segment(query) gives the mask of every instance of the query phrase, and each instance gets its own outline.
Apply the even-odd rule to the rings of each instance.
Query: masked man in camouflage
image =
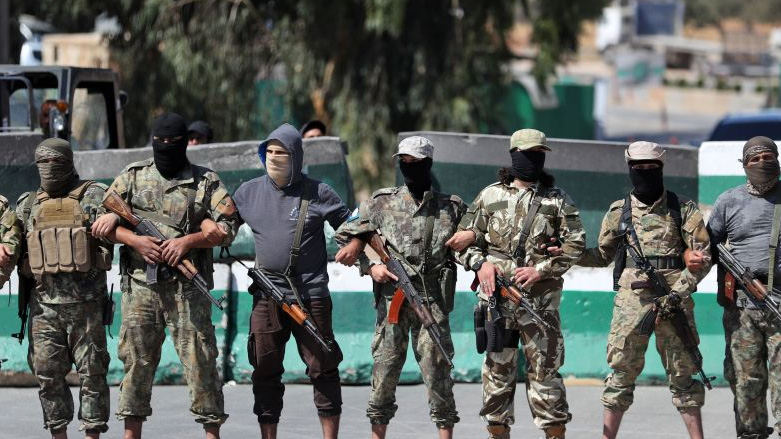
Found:
[[[361,205],[359,215],[341,226],[337,232],[337,241],[348,244],[336,255],[337,261],[351,266],[355,259],[344,257],[345,253],[355,254],[354,248],[363,249],[364,240],[379,229],[391,254],[402,262],[415,287],[427,303],[442,332],[442,342],[450,358],[454,357],[448,315],[452,310],[455,290],[455,266],[448,243],[467,207],[459,197],[433,191],[431,171],[434,148],[427,138],[414,136],[402,140],[394,157],[398,157],[400,170],[405,180],[405,186],[380,189],[373,194],[371,199]],[[374,362],[372,374],[372,387],[367,414],[372,425],[372,437],[378,439],[385,438],[387,427],[398,407],[395,403],[395,392],[405,360],[411,333],[413,351],[428,390],[431,420],[436,424],[440,438],[451,438],[454,424],[459,421],[452,389],[453,385],[449,365],[411,307],[395,299],[392,281],[398,280],[380,261],[370,261],[365,255],[361,255],[361,273],[372,277],[376,294],[377,322],[372,348]]]
[[[152,412],[150,404],[152,385],[167,327],[171,334],[174,346],[182,363],[191,398],[191,413],[205,429],[207,438],[219,438],[219,427],[226,419],[221,382],[217,369],[218,349],[211,317],[212,309],[209,300],[178,272],[165,279],[160,272],[156,284],[147,283],[146,269],[147,263],[163,263],[174,267],[187,255],[212,289],[212,248],[215,244],[201,230],[201,223],[213,221],[225,237],[219,245],[230,245],[238,227],[237,210],[226,189],[216,173],[207,168],[189,163],[187,156],[187,125],[179,115],[167,112],[155,120],[152,135],[153,158],[128,165],[108,189],[117,193],[130,205],[135,214],[151,221],[168,239],[162,242],[147,236],[135,235],[114,213],[105,215],[93,229],[93,234],[104,235],[124,245],[120,251],[120,267],[122,279],[122,322],[119,345],[119,357],[124,363],[125,375],[121,384],[117,418],[125,421],[125,438],[139,438],[143,423]]]
[[[577,265],[592,267],[605,267],[615,260],[616,266],[614,277],[617,292],[607,349],[607,360],[613,371],[606,379],[602,399],[605,408],[604,415],[603,438],[615,438],[623,415],[632,403],[636,379],[642,372],[650,335],[641,335],[637,329],[643,317],[655,306],[654,301],[659,295],[626,249],[625,240],[640,250],[651,265],[666,279],[671,293],[660,298],[659,315],[655,328],[657,350],[667,373],[674,406],[679,410],[691,438],[703,438],[700,408],[704,402],[704,388],[701,382],[692,378],[696,371],[695,365],[670,321],[663,318],[677,308],[682,309],[695,336],[696,332],[691,294],[710,266],[710,261],[705,261],[706,269],[697,273],[684,268],[682,255],[685,249],[700,250],[708,249],[710,242],[702,216],[694,202],[680,198],[672,192],[665,191],[663,181],[664,151],[659,145],[648,142],[636,142],[629,145],[625,155],[634,189],[626,199],[614,202],[603,220],[597,248],[587,250]],[[631,210],[623,215],[626,201],[631,202]],[[630,226],[636,231],[638,243],[628,231]],[[627,217],[626,225],[621,226],[623,216]]]
[[[18,222],[14,210],[9,207],[7,199],[0,195],[0,289],[8,281],[18,258],[22,236],[21,226]]]
[[[90,224],[104,211],[101,204],[107,186],[91,181],[81,181],[74,167],[72,151],[68,142],[57,137],[42,141],[35,151],[35,160],[41,179],[41,185],[37,192],[24,193],[18,200],[16,215],[26,236],[25,252],[21,254],[20,275],[33,275],[35,287],[30,296],[30,321],[28,362],[39,383],[39,396],[44,416],[44,424],[55,438],[67,438],[67,426],[74,416],[73,400],[65,378],[74,363],[81,382],[79,418],[88,438],[98,438],[107,428],[110,401],[106,375],[109,362],[103,318],[107,294],[106,271],[111,268],[113,246],[95,239],[89,233]]]
[[[737,437],[743,439],[763,439],[772,434],[773,428],[768,427],[767,388],[771,388],[771,408],[776,421],[775,430],[781,433],[781,372],[781,331],[764,308],[766,304],[751,300],[751,295],[739,288],[735,291],[725,292],[726,286],[720,286],[719,303],[724,306],[723,323],[727,341],[724,374],[734,394],[734,406]],[[770,138],[758,136],[748,140],[743,149],[742,163],[747,177],[747,183],[729,190],[718,197],[713,207],[707,226],[713,244],[712,249],[716,258],[716,244],[729,241],[732,255],[755,274],[770,292],[774,289],[772,283],[781,276],[778,236],[771,238],[771,231],[781,220],[781,204],[781,191],[778,181],[780,172],[777,146]],[[781,301],[778,293],[773,293],[777,300]],[[702,269],[700,260],[696,268]]]
[[[559,310],[563,282],[562,276],[580,257],[585,244],[585,237],[578,210],[565,192],[554,185],[553,177],[543,171],[546,151],[550,151],[544,133],[531,129],[523,129],[512,134],[510,149],[512,167],[499,170],[500,182],[492,184],[480,192],[461,222],[457,236],[470,234],[478,241],[459,256],[461,263],[476,272],[480,283],[479,299],[481,309],[488,306],[489,298],[498,293],[495,282],[497,273],[528,290],[528,296],[534,308],[555,330],[543,329],[528,314],[508,300],[502,300],[498,306],[504,323],[504,346],[487,353],[482,370],[483,388],[483,406],[480,414],[488,424],[489,438],[509,438],[510,425],[514,422],[514,395],[517,377],[518,341],[522,343],[526,360],[526,391],[535,424],[545,432],[547,438],[565,438],[565,424],[571,419],[562,378],[558,371],[564,360],[564,347]],[[564,242],[560,256],[550,256],[542,247],[552,239],[557,238]]]

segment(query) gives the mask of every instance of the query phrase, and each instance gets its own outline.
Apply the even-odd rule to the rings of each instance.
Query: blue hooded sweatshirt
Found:
[[[336,192],[325,183],[309,178],[302,173],[303,153],[301,133],[291,125],[284,124],[275,130],[259,145],[258,152],[261,161],[265,167],[267,146],[270,140],[278,140],[290,153],[291,173],[289,182],[280,188],[267,174],[244,183],[239,187],[233,197],[241,218],[253,231],[257,266],[272,274],[268,275],[278,287],[292,297],[292,291],[282,274],[286,270],[296,228],[303,189],[305,180],[310,200],[309,208],[301,241],[301,252],[295,270],[295,285],[304,300],[329,297],[326,246],[323,223],[327,221],[336,230],[351,214]]]

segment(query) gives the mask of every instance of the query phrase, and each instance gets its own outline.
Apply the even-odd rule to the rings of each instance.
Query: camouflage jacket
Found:
[[[12,255],[11,260],[6,266],[0,266],[0,288],[8,280],[19,255],[20,245],[23,235],[21,226],[17,221],[17,217],[13,209],[9,207],[7,199],[0,195],[0,244],[5,245]]]
[[[684,251],[687,247],[696,250],[709,250],[710,241],[702,215],[694,202],[690,200],[681,199],[681,228],[679,232],[667,206],[667,197],[666,193],[652,205],[646,205],[632,195],[632,218],[642,251],[646,257],[663,256],[682,257]],[[598,241],[598,247],[586,250],[577,265],[591,267],[606,267],[613,261],[622,238],[617,234],[624,203],[624,199],[613,202],[603,220]],[[709,271],[711,263],[708,259],[703,270],[692,274],[688,269],[680,270],[668,269],[659,271],[665,278],[673,291],[686,298],[695,290],[697,284]],[[620,277],[619,286],[625,289],[631,289],[631,282],[648,280],[646,275],[636,268],[626,268]]]
[[[135,214],[150,220],[169,240],[200,231],[200,224],[204,218],[211,218],[228,234],[222,245],[227,247],[234,239],[239,226],[239,221],[236,208],[224,185],[216,173],[207,168],[191,164],[184,169],[173,179],[166,179],[158,172],[152,158],[128,165],[116,178],[109,189],[119,194],[131,207]],[[120,251],[120,261],[124,274],[129,275],[141,282],[146,282],[146,264],[141,255],[126,245]],[[211,249],[194,249],[189,256],[211,287],[213,267]],[[121,225],[130,228],[129,224],[122,222]]]
[[[375,231],[379,229],[385,239],[389,252],[400,259],[411,279],[416,283],[420,281],[418,274],[434,279],[439,275],[439,270],[452,258],[449,248],[444,244],[455,232],[458,224],[467,209],[465,203],[457,196],[428,191],[424,194],[422,202],[418,204],[414,199],[406,186],[381,189],[375,192],[370,199],[362,203],[359,209],[359,214],[341,225],[336,233],[336,240],[341,243],[346,243],[354,236]],[[424,237],[428,215],[434,215],[430,249],[428,255],[424,246]],[[366,255],[361,255],[361,272],[366,275],[370,263]],[[427,287],[435,283],[428,282]],[[426,268],[424,273],[424,261]]]
[[[107,277],[105,271],[93,267],[84,273],[69,273],[47,274],[35,276],[35,298],[42,303],[54,304],[75,303],[99,299],[107,294]],[[83,211],[89,215],[89,223],[94,222],[97,217],[105,213],[102,203],[107,186],[101,183],[92,183],[86,190],[79,203]],[[33,229],[34,221],[41,205],[33,200],[37,193],[31,191],[21,195],[17,203],[16,214],[25,234]],[[113,252],[113,246],[106,243],[100,243],[107,248]],[[23,259],[26,255],[20,255]]]
[[[477,243],[459,254],[459,260],[468,270],[477,260],[485,259],[500,268],[506,277],[510,278],[517,263],[511,258],[518,246],[523,222],[539,184],[523,189],[510,184],[498,182],[487,187],[480,192],[459,225],[460,230],[472,230],[478,238]],[[533,222],[525,247],[526,253],[524,266],[534,266],[541,276],[542,280],[555,280],[561,284],[561,277],[580,257],[585,245],[585,232],[582,227],[579,212],[570,198],[562,189],[555,187],[548,188]],[[563,243],[561,256],[550,256],[539,246],[549,241],[553,237],[558,237]],[[480,245],[481,239],[485,241],[485,245]]]

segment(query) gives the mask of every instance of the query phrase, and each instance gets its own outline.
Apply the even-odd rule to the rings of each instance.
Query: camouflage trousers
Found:
[[[607,348],[607,361],[613,372],[606,377],[601,401],[606,408],[616,411],[626,411],[633,402],[635,383],[643,369],[650,336],[640,335],[638,327],[644,315],[653,308],[654,295],[648,290],[631,290],[622,288],[615,296],[613,314]],[[680,411],[700,407],[704,404],[704,387],[701,382],[691,377],[697,372],[694,364],[670,321],[662,320],[655,327],[656,347],[666,372],[673,405]],[[694,335],[698,339],[693,314],[694,302],[690,298],[682,300],[682,306]]]
[[[526,361],[525,379],[527,400],[536,426],[541,429],[564,424],[571,420],[571,416],[566,398],[566,390],[561,376],[558,372],[564,361],[564,342],[558,310],[561,292],[554,289],[530,300],[534,308],[556,331],[551,331],[541,327],[524,311],[509,303],[502,303],[500,307],[508,330],[518,331]],[[514,423],[514,399],[516,388],[519,352],[518,347],[508,347],[499,352],[487,352],[482,368],[483,404],[480,414],[488,423],[510,425]],[[480,300],[485,301],[485,296],[481,293]]]
[[[30,306],[31,316],[29,338],[28,362],[39,383],[39,397],[43,411],[45,427],[53,432],[65,428],[73,418],[74,409],[72,396],[65,378],[75,363],[81,386],[79,394],[80,406],[77,418],[82,422],[80,430],[108,431],[107,423],[110,410],[109,390],[106,377],[110,359],[107,352],[105,331],[102,321],[102,300],[63,304],[48,304],[31,301]]]
[[[216,363],[218,352],[214,329],[211,319],[211,303],[192,286],[174,280],[151,286],[139,282],[131,278],[129,284],[123,284],[122,310],[122,321],[119,338],[118,354],[124,365],[125,375],[120,385],[119,403],[116,414],[118,419],[133,418],[143,421],[152,414],[150,402],[155,372],[160,361],[166,326],[170,332],[176,351],[182,364],[191,400],[190,412],[198,423],[212,425],[224,423],[228,416],[224,411],[224,401],[221,382]]]
[[[772,413],[777,420],[781,418],[781,332],[768,315],[762,309],[747,309],[725,308],[723,319],[726,341],[726,354],[724,364],[724,374],[729,383],[734,395],[734,407],[737,437],[741,438],[764,439],[773,431],[768,425],[768,414],[766,398],[768,387],[770,387]],[[775,427],[776,431],[781,431],[781,421],[776,421]]]
[[[452,428],[459,420],[453,393],[453,381],[450,375],[450,368],[444,356],[421,323],[413,310],[406,301],[400,311],[398,324],[389,323],[387,316],[392,297],[388,297],[377,306],[378,317],[371,349],[374,362],[372,373],[372,388],[368,403],[367,416],[372,424],[388,424],[397,411],[395,393],[406,357],[411,336],[413,351],[427,389],[431,420],[440,428]],[[430,309],[441,330],[443,346],[452,360],[454,351],[448,318],[437,303],[432,302]]]

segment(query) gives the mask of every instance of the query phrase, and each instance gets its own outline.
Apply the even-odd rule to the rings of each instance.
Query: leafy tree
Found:
[[[95,16],[103,12],[117,17],[124,31],[111,42],[121,72],[122,86],[131,96],[125,115],[127,145],[146,144],[152,117],[163,110],[177,111],[189,119],[204,118],[214,126],[218,140],[239,140],[263,136],[278,111],[273,92],[257,101],[256,84],[260,78],[282,97],[287,112],[282,118],[300,121],[315,117],[325,120],[331,130],[351,143],[350,160],[359,188],[391,183],[395,169],[391,160],[398,132],[413,130],[498,132],[498,101],[508,78],[505,67],[511,56],[505,44],[505,34],[518,17],[528,16],[534,24],[533,38],[540,48],[534,73],[541,82],[552,74],[557,63],[576,50],[581,21],[597,17],[607,0],[576,2],[568,0],[518,0],[514,2],[470,0],[349,0],[330,2],[319,0],[266,1],[254,0],[118,0],[29,1],[11,0],[11,16],[29,12],[65,31],[90,31]]]

